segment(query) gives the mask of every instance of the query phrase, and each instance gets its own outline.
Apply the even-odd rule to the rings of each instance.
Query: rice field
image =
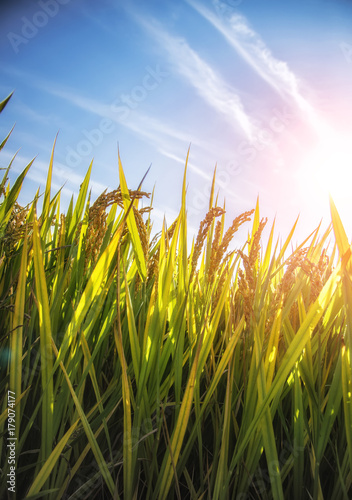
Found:
[[[249,212],[232,215],[217,205],[213,182],[208,209],[190,248],[187,242],[186,159],[179,214],[173,224],[152,237],[153,210],[150,194],[143,191],[143,183],[132,191],[127,185],[120,157],[118,163],[120,184],[113,192],[104,192],[92,203],[89,188],[90,164],[76,200],[72,199],[66,214],[60,211],[60,193],[51,193],[54,145],[40,214],[37,209],[39,193],[27,207],[16,202],[31,161],[11,186],[8,177],[11,163],[5,171],[0,186],[0,312],[1,386],[0,433],[1,467],[0,498],[35,499],[145,499],[262,500],[349,499],[352,494],[352,365],[350,351],[352,343],[352,270],[351,247],[334,204],[330,199],[332,224],[323,234],[319,228],[292,251],[293,226],[285,240],[275,239],[273,225],[264,249],[261,236],[268,221],[261,217],[258,204]],[[240,248],[231,251],[231,242],[239,227],[248,228],[248,237]],[[15,454],[15,492],[9,488]],[[10,435],[15,442],[15,452],[8,446]],[[14,395],[14,403],[9,404],[8,394]],[[1,112],[10,98],[0,103]]]

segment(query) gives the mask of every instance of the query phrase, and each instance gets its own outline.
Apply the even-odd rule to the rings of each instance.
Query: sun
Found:
[[[305,156],[298,173],[298,179],[301,189],[308,195],[320,202],[327,203],[330,194],[336,203],[344,203],[351,199],[352,173],[352,133],[350,137],[330,133],[323,136]]]

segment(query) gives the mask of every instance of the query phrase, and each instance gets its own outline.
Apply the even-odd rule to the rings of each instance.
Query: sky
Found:
[[[352,155],[352,1],[342,0],[227,0],[162,0],[120,2],[111,0],[28,0],[2,3],[0,21],[0,101],[14,90],[14,95],[0,117],[1,141],[15,123],[11,137],[0,155],[0,167],[5,169],[17,151],[10,175],[12,183],[30,160],[36,158],[25,180],[19,200],[24,205],[32,200],[38,188],[44,191],[51,151],[57,134],[52,187],[55,192],[62,188],[61,209],[66,210],[72,194],[77,198],[79,187],[92,159],[91,191],[93,200],[105,189],[112,190],[118,187],[118,150],[129,187],[134,190],[151,164],[150,170],[143,184],[143,191],[154,192],[153,215],[156,229],[160,230],[164,215],[169,225],[175,219],[180,208],[183,173],[188,150],[187,203],[189,231],[194,233],[207,212],[213,173],[216,165],[216,190],[219,207],[225,204],[227,225],[240,213],[254,208],[259,195],[261,217],[268,217],[268,228],[275,220],[277,236],[286,237],[299,215],[295,242],[300,243],[321,223],[324,230],[330,222],[329,193],[333,196],[350,240],[352,233],[351,205]]]

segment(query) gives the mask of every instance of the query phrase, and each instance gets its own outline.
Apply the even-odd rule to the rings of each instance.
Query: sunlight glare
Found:
[[[352,171],[352,143],[350,137],[329,134],[319,141],[318,143],[305,158],[299,171],[299,180],[301,188],[316,201],[326,203],[330,194],[336,203],[351,199]]]

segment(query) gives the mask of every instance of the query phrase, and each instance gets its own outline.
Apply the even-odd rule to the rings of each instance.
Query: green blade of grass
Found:
[[[57,136],[56,137],[52,149],[48,170],[47,177],[46,186],[44,196],[41,218],[43,222],[41,230],[41,235],[46,235],[52,219],[49,214],[50,202],[50,197],[52,178],[53,162],[54,156],[54,152]]]
[[[0,147],[0,151],[1,151],[7,142],[14,128],[14,125],[8,134],[2,142],[1,141]]]
[[[118,254],[117,275],[117,329],[114,323],[114,335],[115,343],[121,365],[122,373],[122,391],[124,414],[123,456],[124,465],[123,470],[124,492],[124,498],[127,500],[132,500],[134,496],[135,482],[135,461],[133,461],[132,446],[132,428],[131,405],[131,399],[129,383],[127,372],[128,369],[124,352],[122,331],[121,326],[120,297],[120,265],[120,254]]]
[[[349,456],[350,470],[350,475],[352,472],[352,373],[351,366],[349,357],[351,356],[350,350],[343,346],[341,356],[342,354],[342,390],[344,410],[347,447]]]
[[[121,326],[118,319],[118,329],[114,324],[114,333],[115,343],[121,364],[122,372],[122,391],[123,397],[124,419],[123,450],[123,459],[124,465],[123,469],[124,491],[124,498],[127,500],[132,500],[134,496],[135,482],[135,475],[133,458],[132,453],[132,448],[133,440],[132,431],[131,402],[130,391],[127,372],[127,366],[123,346],[123,341],[122,337]]]
[[[228,460],[229,444],[230,432],[231,410],[231,397],[233,389],[233,384],[234,382],[230,365],[228,366],[227,381],[225,399],[225,403],[223,412],[224,418],[222,435],[221,440],[220,453],[214,489],[212,498],[215,500],[226,498],[226,492],[223,491],[224,477],[226,477],[228,466]]]
[[[294,462],[294,471],[293,478],[294,484],[294,500],[300,500],[304,492],[304,484],[303,480],[304,472],[304,413],[302,393],[298,370],[295,370],[294,377],[294,413],[293,418],[294,440],[294,448],[293,452]]]
[[[89,309],[91,304],[98,293],[101,293],[107,278],[107,273],[114,257],[122,234],[124,224],[121,224],[117,229],[111,241],[100,257],[87,283],[77,306],[74,312],[73,317],[67,328],[64,340],[60,348],[59,360],[63,357],[84,319]]]
[[[0,102],[0,113],[2,112],[8,103],[12,96],[14,92],[13,90],[4,100]]]
[[[128,285],[126,274],[124,268],[125,289],[126,297],[126,310],[128,325],[128,330],[131,349],[132,361],[134,370],[134,374],[136,379],[137,385],[139,382],[139,375],[140,365],[141,353],[135,319],[135,316],[132,303],[130,291]]]
[[[36,282],[37,304],[39,317],[40,335],[41,376],[44,395],[42,406],[42,444],[41,451],[43,460],[47,459],[52,451],[53,435],[53,427],[54,397],[53,390],[53,381],[51,375],[53,364],[53,360],[51,344],[51,324],[48,295],[45,272],[43,264],[43,254],[37,221],[34,217],[33,226],[33,258]]]
[[[76,231],[78,226],[78,224],[81,219],[85,204],[85,200],[87,195],[89,183],[93,162],[93,160],[90,164],[84,179],[81,185],[78,197],[72,216],[69,215],[73,205],[73,200],[71,200],[70,206],[68,210],[67,216],[68,222],[68,235],[67,239],[70,244]]]
[[[272,420],[270,410],[268,407],[265,412],[261,429],[267,462],[269,465],[269,473],[272,489],[273,498],[276,500],[284,500],[284,496],[280,473],[279,463]],[[257,381],[258,399],[259,406],[265,398],[267,391],[267,382],[265,374],[270,364],[270,356],[267,360],[268,367],[266,368],[263,361],[262,354],[263,347],[262,342],[262,338],[264,338],[264,331],[259,331],[264,329],[265,324],[264,320],[260,325],[254,325],[254,341],[256,361],[259,368]],[[274,353],[276,350],[276,345],[273,346]]]
[[[310,336],[313,329],[318,322],[335,292],[337,276],[340,269],[339,265],[331,275],[315,302],[308,311],[306,318],[288,348],[283,358],[272,384],[257,411],[243,438],[239,444],[234,454],[231,462],[230,471],[232,473],[245,448],[261,420],[271,401],[281,393],[283,387],[286,379],[302,352],[309,336]]]
[[[43,466],[38,473],[28,492],[26,496],[28,499],[32,498],[39,493],[41,489],[49,477],[50,474],[54,468],[60,458],[62,452],[69,440],[77,426],[79,422],[79,418],[68,430],[59,442],[55,447],[50,455],[45,462]]]
[[[115,491],[115,487],[114,482],[109,471],[105,460],[100,449],[90,425],[83,409],[76,394],[66,370],[64,365],[61,360],[59,363],[77,411],[81,421],[84,429],[91,448],[100,470],[103,478],[112,496],[113,496]],[[57,358],[59,353],[55,344],[52,339],[52,348]]]
[[[4,231],[7,223],[11,215],[13,208],[21,189],[23,181],[29,169],[33,163],[34,158],[25,168],[22,172],[17,178],[13,186],[3,202],[0,206],[0,239]]]
[[[197,420],[194,425],[189,438],[185,446],[184,453],[180,460],[181,462],[181,468],[183,468],[185,459],[188,456],[193,445],[196,430],[210,402],[214,395],[214,393],[229,362],[240,337],[243,332],[245,321],[243,316],[242,316],[229,340],[229,342],[217,366],[216,371],[210,382],[203,400],[200,411],[197,417]]]
[[[9,164],[6,169],[0,185],[0,193],[2,193],[5,191],[5,187],[6,183],[8,180],[8,174],[11,168],[13,162],[17,154],[17,151],[13,156]],[[1,223],[1,218],[0,220],[0,225]]]
[[[85,447],[73,466],[70,472],[70,476],[66,477],[66,478],[62,485],[60,490],[57,495],[57,499],[61,499],[64,494],[65,493],[70,482],[80,469],[84,460],[85,460],[90,450],[90,444],[89,442]],[[108,415],[107,414],[106,421],[108,422],[112,416],[116,411],[117,407],[121,404],[119,400],[116,405],[112,409]],[[96,440],[100,434],[105,427],[105,423],[102,423],[97,430],[94,435]],[[113,499],[120,500],[120,498],[117,492],[116,487],[115,490]]]
[[[260,220],[259,203],[259,196],[258,196],[256,201],[256,205],[255,210],[253,217],[252,231],[249,239],[248,248],[248,254],[249,254],[253,244],[254,240],[255,233],[256,233],[259,227]]]
[[[175,466],[176,466],[186,431],[189,417],[191,409],[199,362],[199,357],[205,331],[205,327],[203,327],[199,340],[184,394],[174,431],[173,431],[170,444],[164,457],[155,491],[154,499],[157,494],[159,499],[162,500],[166,499],[171,486]]]
[[[26,229],[23,242],[20,271],[18,281],[12,327],[11,344],[10,350],[11,354],[10,369],[10,389],[15,392],[17,398],[20,396],[22,383],[22,357],[23,353],[22,349],[23,341],[23,329],[26,293],[27,263],[27,229]],[[19,436],[19,426],[17,425],[15,430],[17,440]],[[17,410],[19,415],[21,415],[20,407],[20,403],[18,403]]]
[[[333,227],[336,241],[339,251],[341,258],[349,248],[349,244],[347,236],[335,205],[331,196],[330,197],[330,209]]]
[[[141,277],[143,281],[145,280],[147,271],[146,270],[146,263],[141,241],[139,235],[135,218],[133,211],[134,210],[130,210],[126,220],[128,229],[130,234],[135,256],[137,267]],[[120,157],[118,154],[119,173],[121,192],[123,199],[124,206],[125,212],[129,209],[131,202],[129,193]]]

